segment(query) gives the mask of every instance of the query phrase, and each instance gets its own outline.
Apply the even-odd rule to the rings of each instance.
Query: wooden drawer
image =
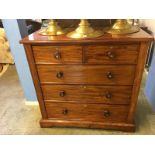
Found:
[[[139,44],[133,44],[129,45],[103,45],[99,46],[93,45],[87,46],[84,48],[85,52],[85,63],[92,64],[136,64],[137,62],[138,53],[139,49]]]
[[[123,105],[117,106],[111,105],[113,106],[108,105],[98,104],[82,104],[78,103],[76,104],[68,103],[64,103],[58,102],[60,103],[49,102],[47,102],[45,103],[47,112],[48,118],[62,120],[60,119],[73,120],[83,120],[87,121],[104,122],[125,122],[128,114],[128,106]]]
[[[78,85],[42,85],[42,88],[45,102],[46,101],[63,101],[76,102],[80,101],[80,103],[102,103],[107,104],[105,103],[112,104],[129,104],[130,102],[132,87],[130,86],[104,86]]]
[[[33,46],[33,51],[36,64],[71,64],[82,63],[82,47],[80,46]]]
[[[41,84],[42,83],[48,83],[67,84],[96,84],[115,85],[132,85],[133,83],[135,70],[135,66],[133,65],[116,65],[118,66],[110,65],[70,65],[72,66],[66,65],[37,65],[38,72]]]

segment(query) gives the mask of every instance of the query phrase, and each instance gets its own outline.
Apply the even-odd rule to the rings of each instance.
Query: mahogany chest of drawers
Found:
[[[78,40],[67,38],[65,35],[52,37],[42,36],[37,33],[32,34],[21,41],[24,45],[27,57],[32,75],[42,115],[42,118],[40,122],[41,127],[51,127],[55,126],[76,127],[97,128],[112,129],[117,129],[127,131],[134,131],[135,127],[134,120],[134,115],[141,81],[148,48],[153,38],[141,30],[140,32],[129,35],[118,36],[106,34],[99,38]]]

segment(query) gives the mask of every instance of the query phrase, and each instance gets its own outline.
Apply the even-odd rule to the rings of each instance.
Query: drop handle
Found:
[[[111,116],[111,112],[108,110],[107,110],[103,111],[104,118],[105,117],[110,117]]]
[[[55,59],[59,59],[57,60],[61,59],[61,53],[58,51],[54,53],[54,54]]]
[[[56,75],[57,79],[58,77],[59,79],[63,77],[63,72],[58,72]]]
[[[60,97],[64,97],[66,94],[66,92],[64,91],[60,91],[59,94]]]
[[[113,77],[113,74],[110,72],[107,73],[107,78],[110,79],[114,78]]]
[[[113,52],[109,51],[107,53],[108,58],[113,59],[115,58],[115,54]]]
[[[109,92],[107,92],[106,91],[105,96],[107,99],[111,99],[112,98],[112,94]]]
[[[62,114],[67,115],[68,113],[68,109],[63,109],[62,112]]]

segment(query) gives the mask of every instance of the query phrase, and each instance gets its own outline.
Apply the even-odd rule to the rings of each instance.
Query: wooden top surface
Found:
[[[153,37],[141,29],[139,32],[131,34],[125,35],[113,35],[106,33],[102,36],[96,38],[86,39],[73,39],[69,38],[65,35],[55,36],[44,36],[39,34],[38,31],[24,38],[20,41],[20,43],[27,44],[31,44],[50,43],[86,43],[101,42],[116,41],[120,42],[125,41],[153,41]]]

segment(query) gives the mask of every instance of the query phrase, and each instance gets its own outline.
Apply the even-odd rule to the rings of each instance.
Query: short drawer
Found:
[[[33,46],[33,51],[36,64],[71,64],[82,63],[82,47],[80,46]]]
[[[139,49],[139,44],[131,44],[127,45],[103,45],[99,46],[91,45],[87,46],[84,48],[85,54],[85,63],[92,64],[136,64],[137,62],[138,53]]]
[[[118,66],[110,65],[63,65],[37,65],[38,72],[41,84],[42,83],[47,84],[51,83],[52,84],[56,83],[59,84],[95,84],[114,85],[132,85],[133,83],[135,71],[135,66],[133,65],[116,65]]]
[[[98,104],[84,104],[76,103],[78,104],[66,103],[59,102],[59,103],[50,102],[46,102],[45,104],[47,112],[47,115],[49,119],[66,120],[83,120],[87,121],[104,122],[109,122],[107,123],[114,122],[125,122],[127,118],[128,112],[128,106],[123,105],[117,106],[111,105],[113,106],[108,105]]]
[[[88,103],[94,103],[113,104],[129,104],[130,102],[132,87],[133,86],[105,86],[79,85],[42,85],[42,89],[45,102],[46,101],[64,101],[73,102]]]

